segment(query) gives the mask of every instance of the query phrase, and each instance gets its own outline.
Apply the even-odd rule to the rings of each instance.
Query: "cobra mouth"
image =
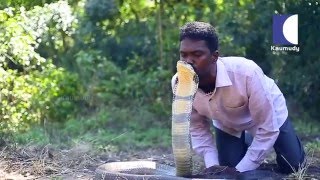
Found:
[[[195,73],[199,78],[199,75],[197,69],[194,65],[181,60],[179,60],[177,64],[177,67],[179,63],[180,64],[184,66],[192,72]]]
[[[194,73],[196,73],[195,69],[196,69],[193,65],[181,60],[180,59],[177,63],[178,72],[180,70],[186,69],[185,70],[189,69],[188,70]],[[184,68],[181,68],[182,67]]]

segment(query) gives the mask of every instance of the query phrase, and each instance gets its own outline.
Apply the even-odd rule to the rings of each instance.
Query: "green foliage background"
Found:
[[[243,56],[253,60],[261,66],[266,74],[275,80],[287,98],[290,114],[296,119],[310,122],[319,121],[320,116],[317,111],[320,104],[319,87],[320,75],[320,54],[316,49],[320,44],[319,32],[320,28],[320,6],[318,0],[283,0],[279,1],[259,0],[215,0],[183,0],[179,1],[169,0],[71,0],[67,1],[49,0],[16,0],[0,1],[0,129],[3,135],[14,135],[18,142],[27,143],[34,141],[43,143],[85,141],[90,142],[104,149],[110,144],[121,146],[125,144],[136,147],[170,146],[171,89],[170,84],[171,77],[175,72],[175,64],[179,57],[178,51],[179,45],[178,35],[180,26],[187,22],[196,20],[208,22],[216,26],[220,39],[220,51],[223,56]],[[269,49],[272,44],[272,18],[273,14],[299,14],[299,53],[273,52]]]

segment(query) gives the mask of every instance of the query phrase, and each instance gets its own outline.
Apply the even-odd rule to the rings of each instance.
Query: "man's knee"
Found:
[[[219,164],[223,166],[235,167],[240,161],[244,156],[246,152],[248,147],[245,143],[245,136],[244,131],[242,134],[240,138],[230,135],[217,128],[216,129],[216,143],[218,151],[218,154]]]
[[[300,140],[297,136],[291,123],[288,119],[281,127],[279,136],[275,143],[274,147],[277,155],[277,162],[281,170],[285,173],[291,173],[298,170],[299,168],[303,167],[303,163],[305,158],[305,152],[302,144]]]

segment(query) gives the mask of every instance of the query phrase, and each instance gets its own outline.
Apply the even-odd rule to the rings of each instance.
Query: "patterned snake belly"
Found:
[[[166,165],[151,161],[139,161],[117,162],[112,162],[101,165],[96,169],[94,179],[98,180],[102,179],[141,180],[151,180],[155,179],[160,180],[184,180],[192,176],[192,157],[191,138],[189,130],[192,107],[195,94],[198,88],[198,77],[192,67],[192,66],[182,61],[177,61],[177,73],[178,79],[176,84],[173,89],[172,116],[172,147],[176,168]],[[271,176],[264,172],[260,172],[262,173],[259,179],[265,179],[261,177]],[[217,175],[215,179],[221,178],[222,179],[230,179],[228,178]],[[251,174],[249,175],[252,177],[258,177]]]
[[[175,161],[176,169],[176,176],[182,176],[187,177],[192,175],[192,152],[190,132],[189,131],[193,100],[196,92],[198,88],[198,77],[191,65],[188,64],[183,61],[178,61],[177,66],[177,74],[178,80],[174,88],[173,92],[172,115],[172,145],[173,153]]]

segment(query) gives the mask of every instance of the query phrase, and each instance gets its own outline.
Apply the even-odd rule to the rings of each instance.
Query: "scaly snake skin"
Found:
[[[180,177],[181,176],[187,177],[192,175],[192,153],[190,132],[189,131],[193,100],[196,92],[198,88],[198,84],[199,80],[197,75],[191,66],[183,61],[178,61],[177,66],[177,75],[178,79],[177,83],[174,87],[173,94],[174,92],[172,107],[172,145],[173,153],[175,161],[176,169],[176,175]]]
[[[190,132],[189,132],[192,107],[195,94],[198,88],[198,77],[192,67],[192,66],[183,61],[177,61],[177,72],[178,80],[173,90],[172,115],[172,147],[176,168],[155,162],[149,161],[139,161],[117,162],[106,163],[98,167],[95,172],[95,180],[101,179],[142,180],[182,180],[189,179],[183,177],[191,177],[192,173],[192,153]],[[229,179],[227,177],[215,176],[217,178]]]
[[[96,174],[95,179],[156,179],[171,180],[186,179],[181,176],[192,176],[192,158],[191,139],[189,130],[193,99],[198,87],[198,77],[191,66],[183,61],[178,61],[177,66],[178,81],[173,90],[172,117],[172,145],[176,168],[150,161],[140,161],[118,162],[107,163],[100,166],[96,169]]]

